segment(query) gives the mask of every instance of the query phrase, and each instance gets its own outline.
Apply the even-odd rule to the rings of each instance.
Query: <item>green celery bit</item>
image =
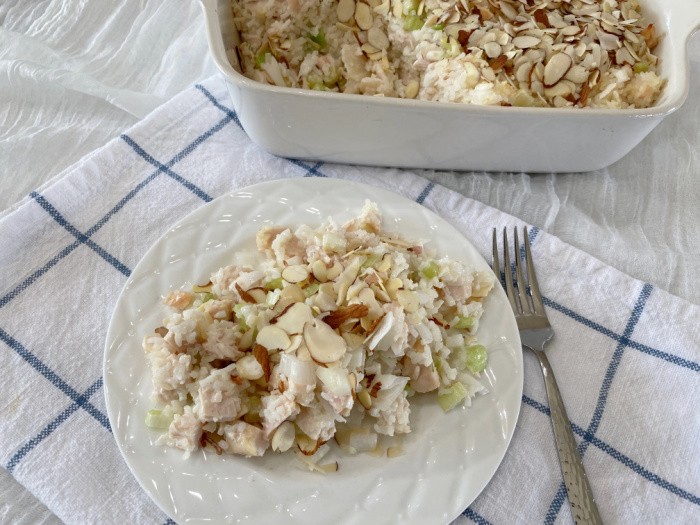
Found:
[[[318,34],[314,35],[310,32],[307,33],[307,38],[312,42],[317,45],[319,50],[323,53],[327,48],[327,44],[325,32],[323,28],[319,28],[317,33]]]
[[[476,374],[483,372],[486,366],[488,359],[486,348],[482,345],[476,344],[466,348],[466,366],[471,373]]]
[[[245,321],[244,317],[242,314],[242,309],[245,305],[242,303],[234,305],[233,309],[235,316],[238,321],[239,329],[243,332],[247,331],[249,328]]]
[[[471,330],[474,326],[475,322],[474,318],[470,316],[468,317],[464,317],[460,316],[458,321],[451,327],[460,330]]]
[[[444,412],[448,412],[460,404],[466,398],[467,394],[466,388],[464,386],[461,382],[455,382],[438,395],[438,402]]]
[[[161,410],[152,409],[146,412],[145,425],[152,429],[158,429],[162,430],[167,429],[172,421],[172,417],[164,415]]]
[[[425,278],[430,279],[437,277],[440,271],[440,267],[438,263],[432,260],[428,265],[421,270],[421,272]]]
[[[381,261],[383,256],[381,255],[373,254],[369,254],[364,261],[361,266],[361,270],[364,270],[370,267],[372,267],[376,264]]]
[[[205,303],[216,298],[214,294],[206,292],[208,293],[202,293],[202,303]]]
[[[266,55],[270,53],[270,50],[267,44],[262,47],[254,57],[255,61],[255,67],[259,70],[266,60]]]
[[[304,288],[304,293],[307,298],[313,296],[318,290],[320,286],[319,283],[313,283]]]
[[[404,30],[409,31],[419,30],[423,27],[424,23],[424,19],[420,16],[413,14],[405,16],[403,26]]]
[[[270,291],[283,288],[283,280],[280,276],[279,278],[273,279],[268,282],[265,284],[265,288],[269,291]]]
[[[637,73],[647,72],[649,69],[649,64],[648,64],[644,62],[638,62],[634,64],[633,69],[634,72]]]
[[[436,31],[440,31],[444,29],[445,28],[445,24],[444,23],[440,23],[433,26],[432,25],[432,29]]]

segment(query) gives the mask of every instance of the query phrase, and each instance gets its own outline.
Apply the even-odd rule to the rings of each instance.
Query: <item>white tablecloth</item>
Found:
[[[180,90],[216,72],[207,54],[202,17],[197,2],[177,0],[139,0],[64,2],[57,0],[5,0],[0,7],[0,215],[13,207],[16,202],[137,121]],[[695,233],[700,220],[700,186],[695,179],[700,176],[700,37],[690,42],[690,93],[685,106],[665,120],[638,148],[609,169],[587,174],[546,175],[420,172],[425,177],[525,220],[635,277],[696,303],[700,303],[700,241]],[[0,523],[57,523],[57,519],[0,468]]]

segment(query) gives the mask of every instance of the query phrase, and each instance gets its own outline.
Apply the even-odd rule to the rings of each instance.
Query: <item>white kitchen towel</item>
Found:
[[[118,452],[106,414],[101,374],[104,341],[113,306],[131,270],[157,238],[185,215],[219,195],[263,180],[310,176],[337,177],[383,187],[420,202],[454,224],[489,259],[491,228],[521,224],[517,219],[430,182],[408,170],[333,165],[273,157],[252,144],[238,124],[222,80],[216,76],[174,98],[117,139],[98,150],[31,195],[0,220],[0,348],[5,372],[0,387],[0,459],[4,467],[67,524],[102,523],[160,524],[171,521],[143,493]],[[557,333],[548,350],[604,521],[608,523],[697,523],[700,511],[700,308],[620,272],[534,228],[533,249],[550,319]],[[556,454],[541,373],[533,357],[525,353],[525,385],[521,413],[512,443],[493,480],[457,521],[465,524],[572,523]]]

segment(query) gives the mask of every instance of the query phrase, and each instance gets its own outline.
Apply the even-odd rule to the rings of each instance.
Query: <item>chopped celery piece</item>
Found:
[[[145,424],[150,428],[155,429],[160,429],[162,430],[167,429],[172,421],[172,416],[167,416],[163,414],[161,410],[152,409],[146,412]]]
[[[320,286],[319,283],[313,283],[304,288],[305,297],[306,296],[307,298],[313,296],[318,290]]]
[[[466,348],[466,366],[471,373],[477,374],[483,372],[486,366],[488,358],[486,349],[483,345],[477,344],[476,345],[472,345]]]
[[[310,32],[307,33],[307,38],[317,46],[319,51],[324,52],[327,47],[327,43],[326,39],[325,32],[323,28],[319,28],[317,34],[315,35]]]
[[[436,31],[440,31],[444,29],[445,28],[445,24],[444,23],[440,23],[433,26],[432,25],[432,29]]]
[[[403,26],[404,30],[409,31],[419,30],[423,27],[424,23],[423,18],[414,14],[410,14],[412,15],[407,15],[404,19]]]
[[[266,62],[266,56],[271,52],[267,44],[259,50],[256,54],[254,58],[255,62],[255,67],[260,69],[262,65]]]
[[[360,269],[364,270],[370,267],[372,267],[376,264],[382,260],[382,255],[373,254],[369,254],[366,258],[362,264]]]
[[[474,326],[475,320],[472,316],[466,317],[462,317],[460,316],[458,320],[452,327],[453,328],[461,330],[471,330]]]
[[[239,326],[239,329],[243,332],[247,331],[249,328],[242,313],[242,308],[246,305],[242,303],[234,305],[233,310]]]
[[[644,62],[638,62],[634,64],[633,69],[634,72],[637,73],[647,72],[649,68],[649,64],[648,64]]]
[[[442,373],[443,364],[443,360],[440,356],[435,356],[433,360],[436,371],[440,374]]]
[[[202,294],[202,303],[205,303],[211,300],[215,299],[215,295],[207,292]]]
[[[451,410],[461,403],[467,397],[467,390],[461,382],[455,382],[449,387],[448,387],[438,394],[438,402],[443,410],[447,412]]]
[[[440,265],[435,261],[431,261],[428,265],[421,270],[421,272],[425,278],[430,279],[437,277],[439,273],[440,269]]]
[[[265,288],[269,291],[270,291],[283,288],[283,280],[280,276],[279,278],[273,279],[269,281],[265,284]]]

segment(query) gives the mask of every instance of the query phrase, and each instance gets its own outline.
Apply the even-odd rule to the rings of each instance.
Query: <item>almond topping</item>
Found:
[[[572,65],[572,59],[568,54],[560,52],[552,56],[547,63],[544,70],[544,83],[545,87],[550,87],[556,84],[568,72]]]
[[[336,12],[339,21],[345,23],[352,19],[355,11],[355,4],[354,0],[339,0]]]
[[[324,322],[334,329],[339,327],[346,321],[350,319],[358,319],[368,315],[369,309],[366,305],[360,304],[353,304],[346,307],[340,308],[332,312],[323,318]]]
[[[261,366],[263,370],[264,376],[266,381],[269,381],[271,373],[270,361],[268,351],[266,348],[259,344],[255,344],[252,351],[255,358]]]

